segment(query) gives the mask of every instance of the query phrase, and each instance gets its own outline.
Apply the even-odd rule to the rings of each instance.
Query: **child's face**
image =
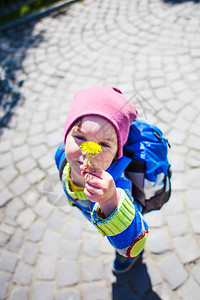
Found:
[[[71,167],[71,179],[77,184],[84,184],[84,179],[81,174],[80,165],[86,164],[87,158],[87,154],[81,153],[80,145],[85,141],[93,141],[101,145],[103,152],[93,157],[92,155],[90,158],[90,164],[96,168],[101,168],[99,169],[106,170],[110,166],[117,153],[118,148],[118,144],[117,135],[113,126],[105,119],[101,117],[97,116],[86,116],[81,119],[80,126],[78,125],[73,127],[68,134],[66,140],[66,148],[65,152],[66,158]]]

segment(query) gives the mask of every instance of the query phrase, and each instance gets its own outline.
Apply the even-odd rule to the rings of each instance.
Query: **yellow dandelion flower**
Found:
[[[102,149],[100,145],[99,144],[92,141],[87,141],[83,142],[79,147],[83,149],[81,150],[83,153],[87,153],[88,155],[87,163],[85,164],[88,164],[90,156],[93,155],[98,154],[102,152]]]

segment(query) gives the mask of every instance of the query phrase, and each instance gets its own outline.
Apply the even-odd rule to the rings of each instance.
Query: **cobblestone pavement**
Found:
[[[0,299],[25,300],[78,299],[91,300],[170,299],[200,300],[200,139],[200,4],[190,1],[181,2],[154,0],[86,0],[74,4],[51,15],[5,31],[0,35],[1,47],[1,73],[9,66],[8,79],[8,93],[16,88],[20,95],[20,100],[12,110],[13,114],[7,128],[2,129],[0,152],[0,187],[2,192],[0,199],[1,212],[0,219]],[[145,217],[150,227],[150,233],[143,260],[125,275],[116,277],[112,273],[113,249],[108,243],[81,215],[79,211],[66,205],[52,206],[47,200],[62,199],[60,185],[56,183],[56,170],[54,162],[54,153],[62,137],[63,124],[75,92],[81,88],[109,84],[119,87],[128,98],[135,94],[134,101],[142,119],[155,123],[164,131],[171,143],[170,158],[173,171],[172,185],[173,191],[171,199],[161,210],[149,213]],[[49,195],[46,199],[43,195],[44,191]]]

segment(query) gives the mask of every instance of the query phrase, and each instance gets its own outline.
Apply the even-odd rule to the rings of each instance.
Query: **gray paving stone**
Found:
[[[83,248],[84,253],[88,255],[89,256],[90,256],[94,257],[99,255],[99,248],[101,237],[97,235],[98,236],[92,236],[86,237],[84,241]]]
[[[193,277],[197,282],[200,286],[200,276],[199,278],[200,270],[200,263],[198,262],[193,268],[191,271],[191,273]]]
[[[10,300],[28,300],[29,296],[29,293],[28,288],[17,288],[13,290],[12,291],[10,295]]]
[[[35,283],[33,291],[33,300],[43,299],[44,300],[53,300],[53,285],[52,283],[48,283],[44,282],[46,283]]]
[[[103,281],[98,281],[100,282],[87,283],[81,284],[80,287],[83,300],[92,300],[96,299],[101,300],[106,300],[110,299],[108,289],[105,282]]]
[[[152,211],[144,215],[144,217],[150,228],[157,228],[161,227],[163,223],[163,219],[162,216],[161,211]]]
[[[24,207],[24,205],[22,201],[20,199],[16,198],[14,199],[7,204],[6,209],[6,216],[8,216],[14,219]]]
[[[28,190],[29,186],[29,185],[24,177],[20,176],[18,176],[14,181],[13,183],[9,185],[10,190],[17,196],[20,196],[21,195]]]
[[[178,254],[180,258],[183,263],[189,263],[193,261],[194,261],[200,257],[200,251],[198,246],[194,238],[190,235],[188,235],[181,237],[177,237],[173,239],[173,242],[174,248]]]
[[[12,165],[13,162],[12,157],[10,153],[5,153],[7,154],[1,154],[0,159],[0,169],[8,168],[11,164]]]
[[[36,261],[37,257],[38,249],[38,245],[34,244],[35,243],[26,242],[24,245],[22,257],[24,262],[28,264],[34,265]]]
[[[76,290],[72,289],[66,289],[64,290],[58,291],[55,296],[55,299],[58,300],[64,300],[69,299],[76,300],[80,300],[80,296],[78,292]]]
[[[187,204],[190,209],[194,209],[195,210],[200,209],[200,204],[198,199],[200,191],[200,189],[191,189],[193,190],[189,190],[186,192],[186,196]]]
[[[1,248],[5,247],[5,246],[7,243],[9,239],[9,236],[5,234],[2,232],[0,232],[0,247],[3,247]]]
[[[6,188],[1,192],[0,203],[0,207],[2,207],[6,205],[13,197],[13,194]]]
[[[82,228],[82,224],[81,221],[80,221],[76,219],[72,219],[68,224],[63,236],[64,238],[71,239],[80,239],[81,237]]]
[[[17,167],[21,175],[22,174],[26,174],[26,173],[31,171],[32,170],[36,167],[36,163],[35,160],[34,160],[29,157],[26,158],[17,163]]]
[[[24,237],[24,236],[21,230],[20,229],[16,229],[15,233],[14,234],[10,240],[8,244],[8,248],[10,251],[17,252],[19,251],[23,243]]]
[[[39,164],[42,170],[45,170],[49,168],[54,164],[54,160],[52,156],[49,154],[47,154],[40,159],[39,160]]]
[[[32,154],[32,155],[36,160],[39,159],[39,158],[44,156],[48,151],[47,147],[44,145],[38,145],[40,146],[35,146],[31,148]]]
[[[26,286],[30,285],[32,276],[31,266],[28,265],[22,262],[20,262],[17,267],[13,277],[13,281],[18,284],[21,284]]]
[[[0,270],[2,270],[7,271],[12,273],[14,270],[16,266],[18,259],[17,254],[12,253],[8,251],[4,251],[2,254],[2,256],[0,260]]]
[[[9,167],[3,170],[1,170],[1,177],[6,184],[9,184],[18,174],[17,170],[12,166]]]
[[[33,185],[38,183],[42,181],[44,178],[45,180],[46,175],[43,171],[38,168],[36,168],[32,169],[27,175],[27,178],[29,182]]]
[[[184,268],[183,266],[178,259],[174,254],[170,254],[169,256],[165,257],[162,261],[158,263],[158,266],[163,277],[169,284],[172,290],[176,289],[179,286],[187,279],[187,273]],[[173,269],[173,273],[172,271]]]
[[[185,174],[181,173],[175,173],[175,171],[173,174],[173,178],[171,183],[172,187],[172,190],[175,191],[185,191],[186,189],[186,178]]]
[[[60,245],[59,256],[59,257],[65,259],[63,258],[70,259],[78,259],[79,254],[81,245],[81,241],[79,240],[71,240],[67,239],[69,240],[62,240]]]
[[[183,172],[185,169],[185,159],[184,155],[176,154],[177,155],[173,155],[170,160],[171,165],[172,167],[172,171],[179,172]]]
[[[78,283],[79,277],[78,270],[78,266],[77,262],[70,260],[72,261],[61,261],[57,263],[57,275],[56,280],[58,288],[61,288],[66,286],[70,286]]]
[[[49,215],[53,209],[53,206],[49,205],[44,199],[42,199],[36,204],[35,208],[35,212],[41,217],[45,219],[48,218]]]
[[[200,186],[200,169],[193,169],[195,170],[190,170],[188,173],[188,181],[189,185],[193,188],[199,188]]]
[[[31,227],[28,234],[27,239],[33,242],[37,242],[41,240],[44,234],[44,232],[46,228],[46,224],[45,224],[40,221],[36,221]]]
[[[0,226],[0,231],[3,232],[8,235],[12,236],[14,234],[15,230],[12,226],[10,226],[4,223],[3,222]]]
[[[194,212],[190,214],[190,219],[193,229],[194,233],[196,234],[200,234],[200,211],[196,211],[198,212]]]
[[[185,300],[190,299],[194,299],[199,300],[200,298],[200,288],[198,284],[191,278],[190,278],[183,284],[184,285],[179,288],[178,293],[181,298]]]
[[[57,211],[55,211],[50,217],[48,223],[48,225],[49,229],[50,229],[56,232],[60,232],[62,231],[62,227],[66,220],[66,215],[64,213]]]
[[[39,259],[38,260],[36,265],[35,278],[41,280],[54,280],[55,276],[56,264],[56,260],[57,260],[56,256],[50,255],[46,255],[46,254],[44,255],[40,255]]]
[[[30,189],[32,190],[28,190],[25,194],[24,193],[22,197],[24,202],[30,207],[34,206],[39,198],[40,196],[40,195],[37,191],[36,189]]]
[[[18,217],[17,216],[17,220],[18,224],[23,228],[21,229],[27,230],[31,225],[34,221],[36,217],[35,213],[29,208],[26,209],[21,212],[20,213]]]
[[[17,162],[21,160],[22,159],[23,159],[29,155],[30,153],[29,147],[25,144],[21,146],[13,149],[12,152],[14,159],[15,162]]]
[[[173,193],[172,194],[168,202],[164,205],[163,209],[164,209],[165,214],[170,215],[179,214],[183,213],[185,208],[184,205],[184,195]]]
[[[43,254],[52,254],[56,253],[58,249],[60,236],[57,234],[53,232],[47,231],[44,236],[42,242],[40,250]]]
[[[102,261],[99,259],[85,259],[81,261],[81,263],[82,277],[83,281],[87,281],[89,282],[97,280],[103,280],[104,276],[103,265]]]
[[[154,286],[158,284],[161,284],[162,282],[162,278],[158,269],[155,263],[149,258],[148,257],[145,261],[147,268],[148,274],[150,278],[152,286]]]
[[[148,239],[150,248],[150,251],[155,254],[161,254],[165,252],[170,251],[170,247],[166,238],[163,233],[157,233],[150,235]]]
[[[187,214],[176,214],[178,215],[167,216],[166,219],[170,234],[174,237],[175,236],[177,236],[182,235],[187,233],[189,229],[188,219],[186,215]]]
[[[6,299],[6,296],[8,288],[9,283],[11,276],[10,274],[6,273],[0,273],[0,287],[1,285],[0,294],[0,299]]]

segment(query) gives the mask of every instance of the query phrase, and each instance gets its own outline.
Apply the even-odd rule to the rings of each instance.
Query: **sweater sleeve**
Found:
[[[124,190],[120,188],[117,188],[120,190],[121,196],[120,202],[114,212],[106,219],[102,220],[97,213],[99,205],[100,204],[96,203],[93,209],[92,214],[92,221],[93,223],[103,235],[107,237],[109,241],[120,254],[127,257],[135,257],[141,252],[144,247],[148,234],[148,226],[144,219],[142,215],[138,210],[136,205],[134,205]]]

